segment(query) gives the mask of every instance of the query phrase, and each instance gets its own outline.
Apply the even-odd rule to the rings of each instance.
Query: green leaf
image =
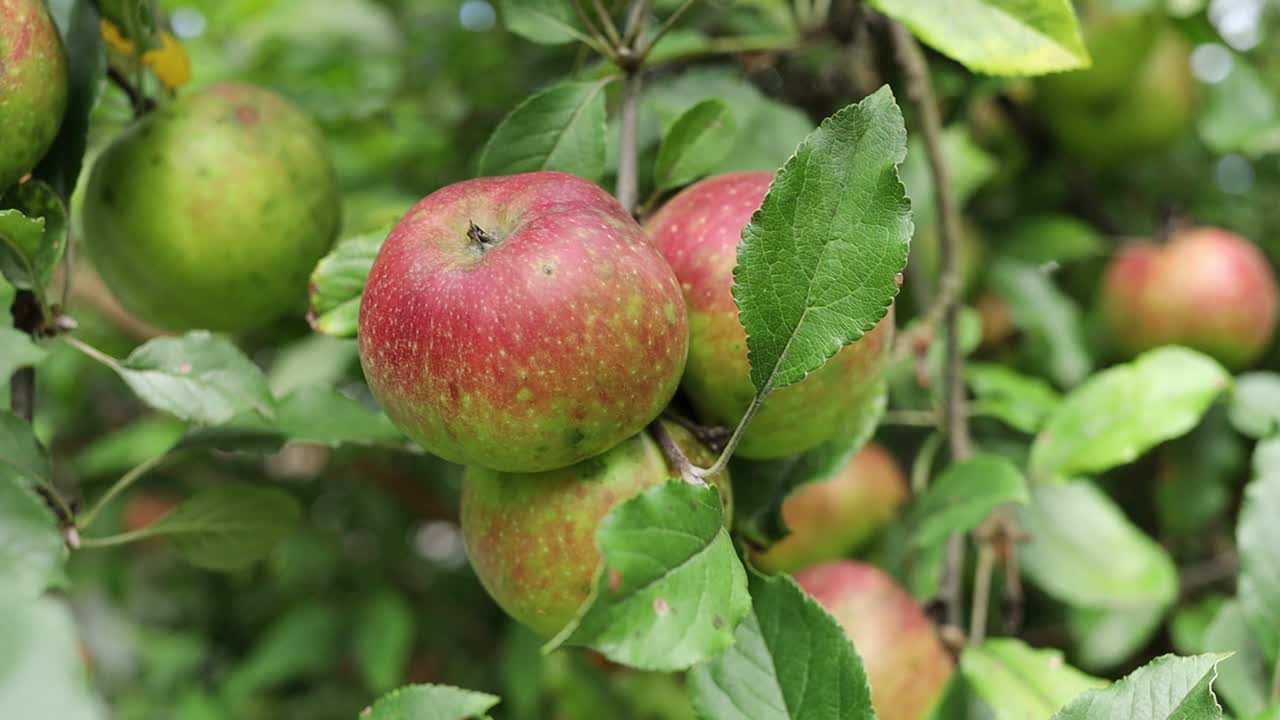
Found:
[[[684,185],[709,174],[728,154],[736,138],[736,121],[733,113],[727,104],[717,99],[709,99],[698,103],[681,115],[667,133],[659,149],[654,170],[656,190],[665,191]]]
[[[868,684],[862,662],[840,624],[787,576],[766,577],[752,570],[750,577],[752,611],[738,626],[733,647],[704,665],[696,666],[689,674],[689,693],[699,717],[709,720],[835,720],[874,718]]]
[[[487,717],[485,713],[500,702],[499,698],[492,695],[441,685],[420,684],[401,688],[379,699],[369,708],[361,713],[360,720],[468,720]]]
[[[972,140],[967,125],[956,124],[943,129],[941,137],[942,154],[950,172],[949,177],[957,206],[963,206],[970,196],[994,177],[998,166],[995,158]],[[901,177],[908,196],[911,200],[914,220],[916,227],[926,227],[936,222],[936,205],[932,173],[929,166],[923,138],[914,136],[909,143],[907,156],[901,167]]]
[[[1220,667],[1219,676],[1214,688],[1238,716],[1260,714],[1266,708],[1271,678],[1266,660],[1243,613],[1239,601],[1229,600],[1222,604],[1206,631],[1203,639],[1204,651],[1233,654]]]
[[[343,444],[372,445],[394,445],[403,443],[403,437],[385,415],[343,395],[330,387],[311,386],[296,389],[276,402],[275,413],[271,419],[255,414],[246,414],[230,422],[229,426],[246,430],[256,430],[266,433],[277,433],[284,439],[298,440],[336,447]]]
[[[106,58],[98,13],[93,0],[71,0],[60,4],[63,11],[53,4],[50,8],[60,30],[67,57],[67,103],[57,137],[32,174],[48,183],[61,198],[69,199],[79,176],[87,144],[90,116],[106,83]]]
[[[263,558],[271,549],[299,521],[300,509],[296,501],[287,493],[281,490],[242,483],[230,483],[209,488],[187,499],[145,529],[145,536],[170,536],[189,562],[205,569],[230,571],[245,568]]]
[[[1217,666],[1227,655],[1206,654],[1192,657],[1162,656],[1135,671],[1110,687],[1086,692],[1053,716],[1053,720],[1111,720],[1122,717],[1128,720],[1209,720],[1222,717],[1221,709],[1210,687],[1217,675]]]
[[[12,469],[21,477],[36,482],[46,481],[51,475],[51,467],[47,453],[40,444],[28,422],[6,410],[0,410],[0,462]]]
[[[605,98],[603,90],[611,79],[586,82],[562,82],[536,93],[520,103],[505,117],[492,134],[481,153],[478,165],[479,175],[489,176],[548,170],[565,172],[596,182],[603,174],[605,166]]]
[[[187,429],[187,424],[166,415],[152,415],[137,420],[120,428],[101,435],[76,455],[74,463],[77,474],[91,478],[120,474],[136,466],[165,454],[178,442]]]
[[[929,546],[944,541],[955,532],[966,532],[977,527],[993,510],[1007,503],[1026,503],[1029,498],[1024,478],[1018,468],[1006,458],[993,454],[983,453],[947,467],[922,497],[914,502],[907,522],[914,529],[913,542],[919,546]]]
[[[1173,536],[1187,536],[1205,529],[1228,510],[1237,492],[1240,478],[1247,475],[1248,456],[1244,440],[1230,424],[1225,403],[1215,403],[1196,427],[1190,433],[1167,444],[1161,451],[1155,476],[1155,505],[1162,531]]]
[[[280,349],[271,365],[268,375],[271,392],[277,397],[283,397],[298,389],[309,386],[333,386],[343,381],[358,358],[358,343],[353,340],[336,338],[319,334],[310,334]]]
[[[48,185],[38,180],[31,180],[11,188],[0,197],[0,226],[0,271],[18,289],[35,289],[42,292],[65,249],[67,233],[67,211],[62,201]]]
[[[1058,650],[1034,649],[1014,638],[987,639],[980,644],[967,646],[960,657],[960,671],[976,696],[989,706],[993,720],[1025,720],[1045,718],[1082,692],[1105,686],[1107,681],[1084,674],[1067,664]]]
[[[149,341],[132,352],[125,360],[112,366],[138,396],[151,407],[170,413],[181,419],[207,425],[217,425],[228,421],[241,411],[254,410],[268,417],[273,416],[273,403],[266,379],[261,370],[227,339],[204,331],[194,331],[180,337],[163,337]]]
[[[1011,258],[1036,265],[1051,263],[1065,263],[1089,259],[1103,255],[1107,250],[1106,241],[1093,227],[1075,217],[1067,215],[1039,215],[1020,221],[1010,232],[1001,245],[1001,253]]]
[[[1073,657],[1084,670],[1102,672],[1128,661],[1148,643],[1163,621],[1167,608],[1160,604],[1140,607],[1116,609],[1070,608],[1067,617],[1068,630],[1075,646]]]
[[[896,170],[905,155],[906,136],[902,115],[887,85],[865,99],[834,114],[804,140],[776,176],[763,203],[743,232],[734,275],[733,292],[747,336],[752,379],[759,395],[798,382],[841,349],[872,329],[884,315],[897,290],[895,278],[905,265],[912,228],[910,208]]]
[[[365,602],[357,617],[352,639],[354,662],[368,690],[384,694],[402,682],[406,665],[414,644],[415,617],[412,609],[401,595],[388,589],[374,594]]]
[[[781,514],[781,503],[793,490],[803,484],[828,480],[844,467],[872,436],[887,407],[888,397],[886,384],[881,382],[873,389],[864,409],[852,417],[848,427],[834,434],[831,439],[802,454],[773,460],[750,460],[734,457],[730,464],[730,474],[734,479],[734,529],[763,546],[775,542],[787,533]]]
[[[1197,130],[1204,143],[1216,154],[1242,153],[1254,158],[1280,150],[1280,132],[1277,128],[1280,117],[1280,106],[1274,93],[1262,73],[1241,54],[1231,53],[1229,73],[1221,81],[1204,84],[1204,109],[1197,117]]]
[[[40,362],[45,356],[46,352],[32,341],[31,337],[25,333],[9,327],[0,326],[0,388],[5,384],[16,370],[23,367],[33,366]],[[0,305],[0,312],[7,312],[8,305]]]
[[[1259,439],[1280,434],[1280,375],[1272,372],[1253,372],[1243,374],[1236,377],[1231,394],[1229,410],[1231,423],[1239,432],[1247,436]]]
[[[67,549],[58,527],[57,519],[44,500],[10,468],[0,466],[0,572],[5,592],[33,598],[41,595],[67,559]]]
[[[1238,581],[1238,597],[1241,608],[1265,656],[1273,663],[1280,659],[1280,525],[1277,521],[1280,516],[1280,437],[1261,442],[1254,451],[1254,478],[1245,489],[1245,497],[1236,531],[1236,540],[1240,555],[1240,567]]]
[[[113,22],[126,38],[134,42],[140,52],[159,47],[159,30],[157,24],[157,13],[156,0],[99,0],[98,4],[104,17]]]
[[[1013,321],[1027,335],[1030,355],[1037,364],[1044,366],[1053,381],[1061,387],[1070,387],[1082,381],[1093,369],[1093,362],[1086,349],[1084,329],[1080,311],[1073,300],[1059,290],[1048,275],[1036,266],[1010,259],[1003,259],[995,262],[991,270],[990,280],[993,288],[1008,304]]]
[[[714,487],[675,481],[658,485],[614,507],[602,522],[595,538],[603,558],[592,595],[577,618],[546,645],[549,650],[566,644],[592,647],[617,662],[641,669],[670,671],[681,670],[714,657],[732,644],[734,628],[750,611],[746,574],[725,528],[720,498]]]
[[[1149,351],[1130,363],[1116,366],[1095,375],[1070,393],[1035,440],[1031,456],[1031,475],[1038,479],[1069,478],[1078,475],[1101,471],[1130,462],[1155,445],[1184,434],[1194,427],[1218,395],[1230,385],[1230,377],[1217,362],[1205,355],[1182,347],[1168,346]]]
[[[343,240],[318,262],[310,278],[308,322],[318,332],[337,337],[354,337],[357,333],[359,309],[363,290],[373,263],[386,238],[395,224],[389,224],[384,227]]]
[[[995,75],[1035,75],[1087,67],[1090,59],[1080,34],[1070,0],[872,0],[872,5],[906,25],[923,41],[974,71]]]
[[[1156,606],[1167,608],[1177,596],[1178,586],[1176,569],[1166,550],[1131,523],[1118,506],[1090,481],[1080,480],[1068,483],[1032,484],[1030,504],[1013,508],[1019,524],[1031,538],[1018,549],[1019,560],[1027,577],[1048,594],[1072,606],[1100,609],[1130,609]]]
[[[574,0],[502,0],[501,6],[504,23],[510,31],[536,43],[553,45],[585,40],[587,36],[579,27],[575,12],[570,4]]]
[[[1041,379],[1020,374],[1005,366],[986,363],[968,363],[965,367],[965,377],[975,397],[970,407],[973,414],[993,417],[1016,429],[1026,433],[1036,433],[1061,402],[1061,395],[1048,384]]]
[[[102,720],[107,717],[105,705],[93,695],[80,653],[75,622],[64,603],[49,597],[35,599],[0,591],[0,651],[0,717],[17,719]]]
[[[221,694],[230,706],[238,706],[260,692],[293,682],[322,677],[331,670],[339,655],[345,628],[343,616],[327,604],[309,602],[298,604],[286,610],[257,638],[251,652],[232,667],[221,684]]]

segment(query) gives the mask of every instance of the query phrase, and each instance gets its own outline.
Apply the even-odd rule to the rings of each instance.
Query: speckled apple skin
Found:
[[[678,276],[689,307],[690,343],[689,360],[682,386],[701,420],[713,424],[735,427],[756,394],[750,376],[746,337],[732,293],[733,275],[741,233],[763,201],[773,175],[767,172],[742,172],[705,179],[680,192],[646,223],[647,231]],[[775,458],[799,453],[819,445],[864,410],[865,402],[889,357],[894,330],[893,307],[870,332],[832,357],[827,363],[800,382],[775,391],[767,399],[746,432],[736,452],[743,457],[755,459]]]
[[[644,431],[603,454],[567,468],[535,474],[510,474],[469,466],[464,479],[461,506],[461,523],[468,556],[477,576],[497,603],[511,616],[547,638],[554,635],[571,621],[590,594],[601,559],[594,537],[602,520],[615,505],[675,476],[656,442]],[[682,428],[663,422],[668,431],[695,464],[710,466],[716,457]],[[712,477],[725,505],[725,523],[728,527],[733,510],[727,472]]]
[[[429,451],[454,462],[511,472],[535,472],[565,467],[603,452],[640,431],[661,412],[677,388],[688,350],[688,315],[674,274],[628,213],[604,190],[585,180],[564,173],[539,172],[461,182],[436,191],[416,205],[392,231],[373,264],[363,296],[359,325],[360,357],[371,389],[397,427]],[[467,235],[471,222],[493,236],[497,243],[486,249]]]
[[[1225,230],[1207,227],[1179,231],[1163,246],[1147,243],[1129,245],[1116,254],[1105,272],[1100,293],[1101,319],[1111,346],[1118,355],[1128,358],[1159,345],[1180,344],[1205,352],[1235,371],[1252,365],[1272,341],[1280,309],[1274,272],[1264,254],[1246,239]]]
[[[836,618],[852,641],[861,658],[870,684],[873,705],[879,720],[923,720],[941,696],[953,671],[953,663],[930,622],[917,602],[887,574],[876,567],[851,561],[837,561],[814,567],[796,574],[795,581]]]
[[[150,323],[176,332],[199,328],[237,334],[264,327],[291,310],[304,311],[308,276],[333,243],[339,226],[339,196],[335,172],[319,129],[306,114],[276,93],[254,86],[226,83],[184,95],[154,111],[120,134],[95,162],[85,192],[81,219],[93,262],[110,289],[130,312]]]
[[[896,460],[886,449],[875,443],[867,443],[835,476],[824,482],[808,483],[791,492],[782,503],[782,516],[791,533],[765,551],[752,557],[756,566],[768,572],[792,572],[821,563],[845,557],[872,538],[887,525],[908,497],[907,478]]]
[[[67,63],[59,34],[42,0],[0,0],[0,194],[34,168],[50,147],[60,127],[67,100]]]

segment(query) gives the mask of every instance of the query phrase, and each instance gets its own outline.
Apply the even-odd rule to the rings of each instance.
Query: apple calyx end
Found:
[[[468,239],[472,241],[474,247],[482,252],[491,249],[500,243],[500,239],[477,225],[474,222],[468,221],[469,226],[466,235]]]

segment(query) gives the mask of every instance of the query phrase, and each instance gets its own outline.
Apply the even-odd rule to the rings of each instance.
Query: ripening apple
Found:
[[[371,389],[396,426],[430,452],[455,462],[511,472],[533,472],[562,468],[603,452],[637,433],[661,412],[677,388],[688,350],[688,317],[676,277],[628,212],[607,192],[585,180],[555,171],[468,180],[437,190],[417,204],[393,229],[375,260],[365,286],[359,321],[360,358]]]
[[[42,0],[0,0],[0,194],[34,168],[50,147],[60,127],[67,101],[67,62],[59,33]]]
[[[680,192],[646,223],[646,229],[679,278],[689,307],[690,347],[688,365],[681,386],[703,422],[732,427],[738,423],[756,393],[750,377],[745,329],[740,325],[732,288],[739,236],[766,195],[773,176],[770,172],[739,172],[705,179]],[[782,388],[770,394],[743,437],[736,453],[748,459],[766,459],[796,454],[815,447],[849,424],[850,418],[862,412],[888,358],[894,330],[893,307],[871,331],[833,356],[827,363],[796,384]]]
[[[601,556],[595,542],[598,525],[614,506],[676,475],[655,441],[644,431],[602,454],[569,467],[538,473],[505,473],[472,466],[467,468],[462,489],[461,524],[468,557],[479,579],[498,604],[514,618],[544,636],[553,636],[572,620],[593,589]],[[709,467],[716,457],[682,428],[664,422],[664,427],[693,463]],[[730,522],[732,505],[727,472],[712,477],[724,503],[726,527]]]
[[[339,225],[339,198],[335,172],[319,129],[305,113],[272,91],[250,85],[223,83],[185,95],[154,110],[119,135],[94,163],[84,195],[81,222],[94,265],[121,304],[143,321],[175,331],[199,328],[239,334],[266,327],[290,310],[303,311],[309,274],[334,241]]]
[[[839,621],[861,658],[869,681],[874,709],[879,720],[923,720],[942,696],[953,669],[953,662],[920,605],[887,574],[876,567],[851,561],[836,561],[808,569],[795,574],[795,582]]]
[[[782,502],[782,515],[790,533],[767,550],[752,557],[756,566],[768,572],[794,572],[803,568],[844,557],[869,540],[889,522],[907,497],[908,487],[905,475],[895,458],[883,447],[875,443],[869,443],[854,455],[848,464],[827,481],[805,484],[790,493]]]
[[[1178,344],[1205,352],[1235,371],[1252,365],[1271,342],[1280,312],[1275,273],[1264,254],[1245,238],[1220,228],[1204,227],[1175,231],[1165,244],[1140,243],[1125,247],[1112,259],[1105,272],[1100,291],[1101,321],[1112,350],[1128,358],[1159,345]]]

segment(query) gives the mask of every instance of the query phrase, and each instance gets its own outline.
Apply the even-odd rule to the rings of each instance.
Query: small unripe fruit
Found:
[[[67,101],[67,63],[59,33],[42,0],[0,0],[0,194],[33,169],[48,150],[60,128]]]
[[[1280,310],[1275,274],[1264,254],[1248,240],[1228,231],[1215,228],[1198,228],[1175,232],[1164,246],[1146,243],[1127,246],[1114,257],[1105,272],[1100,293],[1101,321],[1113,352],[1127,359],[1159,345],[1178,344],[1205,352],[1235,371],[1252,365],[1271,342]]]
[[[647,230],[678,276],[689,307],[690,359],[681,385],[702,421],[731,427],[737,424],[755,396],[749,365],[746,334],[738,318],[737,307],[731,291],[740,235],[769,190],[772,172],[742,172],[705,179],[676,194],[647,224]],[[744,435],[736,453],[752,459],[776,458],[799,453],[823,443],[863,411],[888,357],[894,331],[893,309],[867,334],[832,357],[826,364],[799,382],[771,393]]]
[[[615,505],[676,476],[656,442],[644,431],[607,452],[567,468],[532,474],[505,473],[469,466],[464,479],[461,508],[461,523],[468,555],[475,572],[492,597],[511,616],[544,636],[553,636],[572,620],[593,589],[601,556],[595,542],[598,525]],[[716,457],[681,427],[663,424],[694,465],[710,466]],[[731,494],[726,472],[712,478],[724,502],[726,527],[731,517]]]
[[[907,481],[904,473],[892,455],[879,444],[869,443],[856,453],[848,464],[827,481],[802,485],[787,496],[782,505],[782,516],[791,533],[753,559],[757,567],[770,572],[794,572],[803,568],[844,557],[869,540],[889,522],[907,497]]]
[[[553,171],[464,181],[436,191],[416,205],[394,228],[377,256],[365,287],[359,321],[360,358],[371,390],[399,428],[429,451],[454,462],[512,472],[533,472],[565,467],[603,452],[643,429],[672,398],[684,368],[688,346],[687,312],[675,276],[632,217],[608,193],[586,180]]]
[[[838,620],[861,657],[871,690],[873,705],[879,720],[923,720],[942,695],[953,670],[953,663],[930,622],[917,602],[888,575],[875,567],[850,561],[839,561],[811,568],[795,575],[796,582]]]
[[[309,274],[333,242],[340,222],[337,180],[320,131],[306,114],[275,93],[249,85],[220,84],[182,96],[150,113],[120,134],[95,162],[85,192],[81,220],[94,264],[110,289],[128,310],[148,323],[177,331],[200,328],[239,334],[265,327],[290,310],[303,311]]]

